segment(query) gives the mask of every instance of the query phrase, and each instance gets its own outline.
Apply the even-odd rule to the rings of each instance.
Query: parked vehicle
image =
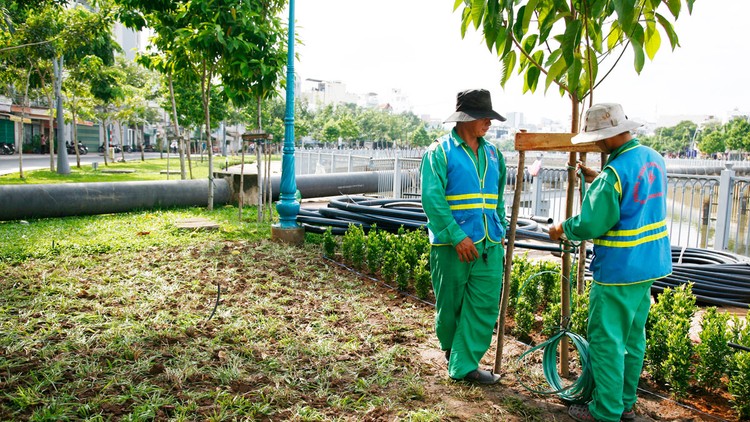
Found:
[[[0,143],[0,155],[13,155],[15,152],[15,148],[13,144],[5,143]]]
[[[75,154],[75,151],[74,144],[66,141],[66,145],[67,153],[71,155]],[[84,145],[80,143],[78,145],[79,154],[82,155],[86,155],[88,152],[88,148]]]
[[[114,149],[114,153],[119,153],[122,151],[119,145],[115,144],[110,144],[110,149]],[[105,147],[103,144],[99,146],[98,151],[98,152],[102,153],[105,152]]]

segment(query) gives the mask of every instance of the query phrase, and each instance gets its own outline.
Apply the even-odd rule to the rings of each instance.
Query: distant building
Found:
[[[358,104],[358,97],[354,94],[348,93],[344,83],[337,81],[327,81],[319,79],[307,78],[301,84],[300,97],[306,99],[311,108],[318,109],[333,104],[351,103]]]

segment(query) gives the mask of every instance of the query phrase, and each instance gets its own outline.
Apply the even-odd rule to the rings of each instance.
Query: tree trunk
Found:
[[[265,141],[261,139],[256,142],[257,177],[258,193],[258,200],[257,211],[258,223],[261,223],[264,219],[264,201],[262,175],[263,175],[262,168],[262,155],[261,148]],[[259,96],[257,99],[257,126],[258,132],[262,131],[261,104],[261,100]]]
[[[62,96],[61,90],[63,73],[63,66],[64,60],[62,55],[60,55],[59,60],[53,59],[54,72],[56,73],[55,84],[55,88],[57,116],[57,134],[57,149],[58,153],[57,162],[57,174],[70,174],[70,169],[65,142],[64,131],[64,122]]]
[[[145,155],[143,141],[145,129],[145,125],[146,124],[142,123],[140,130],[137,125],[136,123],[136,134],[137,146],[140,152],[142,162],[145,161]]]
[[[213,210],[214,195],[213,176],[213,167],[212,144],[210,134],[210,87],[212,71],[207,68],[209,64],[204,61],[203,66],[203,76],[201,81],[206,130],[207,144],[209,149],[208,156],[209,161],[208,166],[208,180],[209,184],[208,189],[208,202],[207,207],[209,211]]]
[[[80,154],[78,146],[77,129],[77,113],[74,107],[72,110],[72,114],[73,120],[72,118],[73,128],[73,145],[76,157],[77,167],[79,169],[81,168],[80,159]]]
[[[23,167],[23,146],[25,138],[25,126],[24,121],[26,117],[26,108],[29,107],[29,102],[28,93],[30,82],[30,75],[32,70],[31,65],[27,73],[26,83],[23,102],[22,106],[21,121],[21,136],[20,145],[18,149],[19,157],[19,176],[22,180],[24,178]]]
[[[169,73],[168,78],[169,83],[171,106],[172,104],[173,122],[176,139],[179,139],[178,144],[179,156],[181,172],[181,179],[186,181],[187,177],[185,162],[185,158],[183,145],[180,134],[178,120],[176,110],[176,102],[174,94],[173,83],[173,77],[171,73]]]

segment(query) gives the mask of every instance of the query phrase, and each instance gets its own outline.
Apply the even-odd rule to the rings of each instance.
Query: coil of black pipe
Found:
[[[743,307],[750,305],[750,259],[727,252],[708,249],[672,246],[673,274],[654,282],[652,286],[652,294],[657,295],[667,288],[674,288],[687,283],[693,283],[692,289],[697,301],[702,304],[720,306]],[[333,234],[343,236],[350,224],[362,227],[367,233],[375,225],[378,229],[396,233],[402,225],[406,230],[426,230],[427,219],[419,200],[403,199],[377,199],[360,196],[342,196],[331,199],[327,207],[316,209],[301,209],[296,220],[308,231],[322,234],[330,227]],[[552,223],[545,217],[519,218],[516,230],[516,239],[527,239],[535,242],[516,242],[515,247],[533,249],[555,253],[562,252],[558,242],[552,242],[539,223]],[[589,268],[592,252],[589,248],[587,252],[587,264],[586,277],[591,278]]]

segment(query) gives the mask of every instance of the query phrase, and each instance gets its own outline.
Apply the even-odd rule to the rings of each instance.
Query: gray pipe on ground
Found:
[[[374,193],[378,192],[378,172],[370,171],[363,172],[321,174],[299,175],[295,176],[296,186],[303,198],[315,198],[333,196],[338,196],[348,194],[357,194]],[[279,194],[280,176],[271,176],[273,200],[276,201],[279,199]]]
[[[208,181],[200,180],[117,182],[23,185],[0,185],[0,221],[113,213],[145,209],[196,206],[206,206],[208,199]],[[230,199],[229,181],[214,178],[214,205],[222,205],[228,203]]]

